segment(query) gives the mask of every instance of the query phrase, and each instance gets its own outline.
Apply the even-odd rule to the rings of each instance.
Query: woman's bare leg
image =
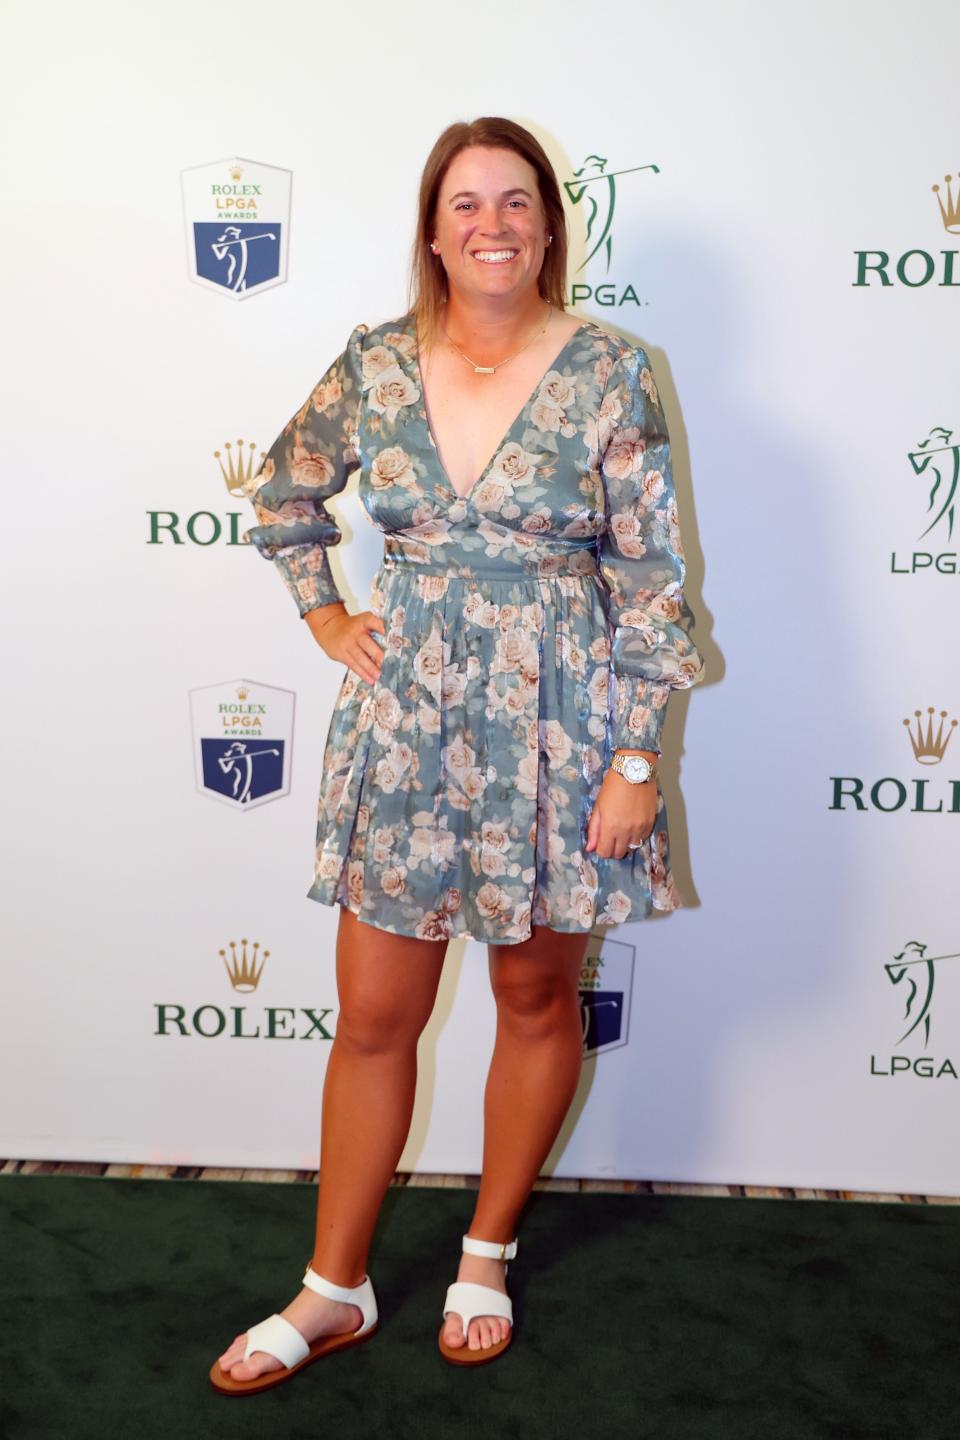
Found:
[[[508,1242],[515,1236],[517,1219],[557,1135],[575,1093],[582,1067],[583,1037],[578,981],[590,935],[564,934],[535,926],[529,940],[511,946],[489,946],[491,982],[497,1004],[496,1041],[485,1090],[483,1169],[473,1218],[467,1233],[477,1239]],[[462,1254],[457,1278],[506,1290],[503,1261]],[[509,1322],[497,1316],[472,1320],[467,1341],[471,1349],[486,1348],[509,1332]],[[444,1328],[444,1340],[453,1347],[464,1343],[462,1321],[451,1313]]]
[[[316,1272],[338,1285],[355,1286],[364,1280],[369,1247],[383,1197],[395,1171],[409,1131],[416,1085],[418,1040],[433,1008],[448,942],[394,935],[367,925],[343,907],[337,932],[336,963],[339,1014],[324,1081],[315,1243],[311,1265]],[[308,1342],[320,1336],[357,1329],[363,1321],[358,1306],[332,1301],[304,1287],[281,1314],[298,1328]],[[277,1359],[261,1351],[242,1362],[246,1331],[220,1357],[221,1367],[239,1381],[282,1367]]]

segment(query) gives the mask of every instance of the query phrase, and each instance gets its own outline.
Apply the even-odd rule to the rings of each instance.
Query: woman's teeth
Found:
[[[503,263],[510,260],[519,252],[515,250],[500,250],[498,251],[483,251],[473,252],[473,258],[484,263]]]

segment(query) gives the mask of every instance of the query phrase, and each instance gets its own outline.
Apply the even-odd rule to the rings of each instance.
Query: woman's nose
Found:
[[[478,219],[478,227],[484,235],[497,236],[504,234],[505,228],[500,212],[494,203],[481,209]]]

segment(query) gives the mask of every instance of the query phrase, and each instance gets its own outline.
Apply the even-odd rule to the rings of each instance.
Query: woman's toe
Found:
[[[255,1351],[249,1359],[234,1366],[232,1373],[234,1379],[241,1380],[252,1380],[269,1371],[276,1369],[283,1368],[280,1361],[275,1357],[263,1351]]]
[[[237,1337],[218,1358],[218,1362],[221,1368],[227,1373],[230,1369],[231,1365],[235,1364],[242,1357],[243,1349],[242,1337]]]

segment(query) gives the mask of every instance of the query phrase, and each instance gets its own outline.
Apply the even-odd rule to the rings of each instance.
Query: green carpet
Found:
[[[535,1192],[519,1225],[520,1248],[507,1276],[517,1317],[513,1345],[500,1360],[469,1373],[444,1364],[435,1347],[446,1286],[455,1278],[460,1238],[472,1211],[472,1191],[392,1187],[381,1214],[369,1265],[380,1307],[380,1332],[368,1343],[319,1361],[290,1383],[258,1397],[226,1400],[208,1387],[207,1368],[234,1335],[288,1303],[310,1255],[315,1191],[313,1185],[0,1176],[0,1281],[5,1322],[0,1340],[0,1434],[7,1440],[150,1440],[154,1437],[282,1437],[287,1440],[351,1437],[563,1437],[629,1436],[631,1440],[761,1440],[955,1440],[960,1426],[960,1207],[831,1202]]]

